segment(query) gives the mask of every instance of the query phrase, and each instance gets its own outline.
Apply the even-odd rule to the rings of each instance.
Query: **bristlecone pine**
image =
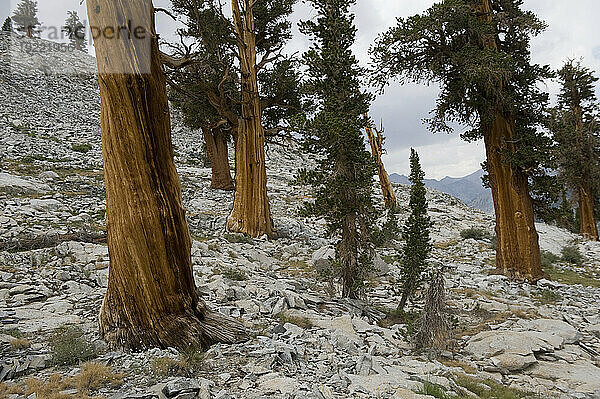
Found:
[[[265,234],[270,237],[275,236],[267,192],[267,178],[265,160],[265,133],[262,124],[262,110],[258,87],[256,37],[254,23],[253,0],[232,0],[232,11],[235,29],[237,35],[240,60],[242,103],[242,117],[239,123],[236,144],[236,188],[232,213],[227,220],[227,227],[229,231],[247,234],[253,237],[257,237]]]
[[[88,0],[87,6],[91,25],[107,32],[122,25],[122,21],[131,20],[134,27],[143,28],[147,38],[138,42],[110,39],[101,35],[95,41],[101,100],[101,129],[105,180],[107,196],[107,223],[110,266],[108,287],[99,318],[100,334],[111,346],[138,349],[149,347],[205,347],[216,342],[234,342],[244,338],[244,327],[236,321],[209,311],[196,293],[190,253],[191,240],[185,219],[179,179],[174,166],[165,78],[162,68],[154,26],[154,11],[151,1],[125,0],[117,2],[109,0]]]
[[[595,85],[598,80],[589,69],[584,67],[579,62],[569,61],[557,72],[562,86],[559,96],[559,106],[555,113],[552,129],[557,144],[556,153],[559,166],[560,176],[576,194],[579,204],[580,226],[580,234],[584,237],[591,240],[598,240],[598,232],[594,207],[595,200],[600,188],[600,124],[598,117],[598,101],[594,91]]]
[[[529,179],[544,172],[544,159],[539,155],[549,151],[549,145],[540,128],[544,104],[548,102],[548,96],[537,88],[537,82],[550,76],[549,68],[533,64],[528,50],[530,38],[544,29],[544,24],[532,13],[524,11],[520,0],[493,1],[485,0],[442,0],[421,14],[406,18],[398,18],[398,24],[380,36],[372,50],[375,66],[373,81],[382,87],[389,82],[390,76],[417,82],[441,82],[442,90],[429,123],[432,131],[453,132],[448,122],[461,122],[470,129],[462,136],[467,140],[484,139],[487,158],[486,164],[495,207],[497,240],[496,261],[497,271],[516,281],[536,281],[543,277],[538,236],[535,226],[533,202],[530,194]]]
[[[206,127],[202,129],[204,138],[206,145],[206,149],[210,162],[212,171],[211,180],[211,188],[217,190],[232,191],[235,187],[231,174],[228,155],[228,143],[229,135],[220,128],[212,128]]]

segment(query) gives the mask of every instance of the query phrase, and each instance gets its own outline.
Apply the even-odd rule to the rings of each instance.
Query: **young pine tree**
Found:
[[[76,11],[68,11],[64,26],[63,27],[63,32],[66,32],[71,44],[75,49],[80,50],[85,50],[85,27],[81,21]]]
[[[425,176],[422,170],[417,152],[411,148],[410,164],[411,170],[409,178],[412,184],[410,191],[410,200],[409,204],[410,214],[407,222],[404,228],[403,235],[405,242],[402,261],[402,296],[398,307],[398,311],[403,311],[409,298],[413,295],[423,282],[427,269],[427,259],[429,256],[432,248],[429,230],[432,224],[428,214],[428,206],[426,198],[426,190],[423,180]]]
[[[496,263],[498,271],[514,280],[536,281],[543,277],[538,235],[535,226],[533,202],[530,193],[530,179],[544,173],[544,166],[548,159],[550,141],[539,128],[543,119],[541,114],[549,96],[539,91],[537,83],[551,75],[549,68],[532,64],[529,50],[531,37],[540,33],[546,27],[533,13],[522,10],[522,0],[442,0],[420,15],[398,19],[397,25],[380,36],[372,50],[375,66],[374,81],[383,87],[391,77],[397,77],[401,81],[440,82],[441,90],[430,124],[433,131],[453,131],[448,122],[460,122],[471,129],[462,136],[467,140],[484,139],[487,158],[486,164],[495,207],[497,240]]]
[[[350,8],[356,3],[352,0],[308,0],[316,12],[316,18],[300,23],[301,31],[312,39],[312,46],[304,55],[308,77],[306,88],[309,99],[315,103],[315,111],[306,122],[306,144],[318,155],[317,167],[311,174],[316,197],[314,203],[307,205],[305,210],[310,214],[325,217],[330,234],[341,236],[336,248],[336,261],[342,286],[342,297],[358,298],[363,290],[364,280],[372,265],[373,249],[371,239],[374,217],[372,196],[375,167],[371,154],[366,150],[363,132],[369,122],[362,116],[368,112],[371,96],[360,92],[360,79],[363,72],[351,50],[356,33]]]
[[[596,198],[599,194],[600,164],[600,131],[599,104],[595,92],[595,85],[598,80],[588,68],[582,66],[580,62],[568,61],[558,73],[559,79],[562,85],[560,94],[558,107],[554,112],[552,127],[553,135],[557,144],[555,152],[561,178],[576,194],[578,199],[580,220],[580,235],[592,240],[598,240],[598,232],[596,223],[595,208]]]
[[[13,32],[13,28],[12,19],[9,17],[7,17],[2,26],[2,32]]]
[[[21,0],[16,9],[13,15],[12,20],[16,26],[16,30],[25,34],[27,37],[32,38],[39,32],[40,23],[37,16],[38,10],[37,1],[33,0]]]

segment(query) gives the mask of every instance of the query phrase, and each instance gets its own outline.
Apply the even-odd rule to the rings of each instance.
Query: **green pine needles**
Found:
[[[2,26],[1,31],[4,32],[13,32],[13,28],[12,19],[9,17],[7,17]]]
[[[37,16],[38,12],[37,0],[21,0],[17,6],[12,18],[13,23],[16,25],[16,30],[19,32],[24,33],[27,37],[32,38],[38,34],[40,23]]]
[[[400,303],[398,307],[398,311],[403,311],[408,300],[421,285],[426,275],[427,267],[427,258],[429,257],[432,247],[429,230],[432,224],[431,220],[427,214],[428,210],[428,206],[426,198],[426,190],[423,180],[425,176],[420,164],[419,157],[415,150],[411,149],[410,163],[411,171],[409,178],[412,184],[410,192],[410,200],[409,204],[410,214],[407,222],[404,228],[403,238],[406,242],[403,253],[402,266],[402,295]]]
[[[341,281],[343,297],[357,298],[364,292],[364,281],[372,267],[373,249],[372,236],[375,212],[372,199],[375,165],[371,154],[366,150],[363,132],[368,122],[363,116],[368,112],[371,96],[360,92],[360,80],[364,71],[360,68],[351,48],[355,40],[356,29],[353,22],[354,18],[349,9],[356,1],[340,0],[309,0],[317,14],[316,18],[300,23],[301,31],[312,39],[312,45],[304,57],[308,78],[304,88],[308,101],[314,105],[310,114],[302,124],[307,148],[317,155],[317,165],[315,169],[304,173],[304,180],[310,182],[315,190],[315,201],[305,205],[304,214],[326,218],[330,235],[340,235],[337,243],[335,277]]]

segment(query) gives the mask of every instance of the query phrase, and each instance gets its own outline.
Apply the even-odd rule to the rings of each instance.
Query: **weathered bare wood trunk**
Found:
[[[241,67],[242,103],[242,117],[239,123],[236,144],[236,188],[232,213],[227,220],[227,227],[229,231],[247,234],[253,237],[257,237],[265,234],[270,237],[275,236],[267,193],[267,178],[265,160],[265,137],[261,119],[262,115],[258,86],[256,60],[256,37],[254,31],[254,20],[252,6],[253,0],[232,0],[232,8],[235,28],[237,33]],[[239,6],[241,1],[243,5],[243,9]]]
[[[512,143],[514,135],[514,124],[499,113],[495,121],[488,130],[485,136],[485,143],[490,186],[491,186],[496,217],[496,234],[497,238],[496,259],[496,266],[498,271],[514,280],[527,280],[532,282],[541,279],[544,275],[542,269],[538,235],[535,226],[533,205],[529,192],[527,176],[521,171],[512,167],[504,158],[503,152],[514,150]]]
[[[108,286],[99,318],[100,334],[111,346],[138,349],[149,347],[204,347],[218,341],[233,342],[242,338],[244,330],[240,323],[208,311],[196,293],[190,253],[191,241],[182,204],[181,187],[174,163],[170,131],[170,120],[165,80],[159,57],[157,39],[154,29],[154,11],[150,0],[87,0],[90,25],[112,33],[131,20],[134,28],[144,29],[149,38],[147,44],[102,36],[96,37],[95,46],[98,65],[101,102],[101,129],[107,202],[107,223],[110,266]]]
[[[230,191],[234,190],[235,186],[231,175],[228,154],[227,135],[218,129],[211,129],[207,128],[203,130],[203,135],[206,145],[207,153],[210,160],[212,172],[211,183],[211,188],[219,190]]]
[[[388,208],[394,208],[397,204],[397,200],[388,174],[382,161],[383,149],[383,143],[384,139],[382,133],[376,130],[377,137],[373,128],[369,125],[366,126],[366,132],[371,148],[373,157],[374,157],[377,164],[379,180],[385,205]],[[368,115],[363,116],[368,120]]]
[[[599,240],[598,232],[594,210],[594,199],[591,188],[589,183],[581,183],[578,191],[580,215],[580,234],[587,239],[597,241]]]

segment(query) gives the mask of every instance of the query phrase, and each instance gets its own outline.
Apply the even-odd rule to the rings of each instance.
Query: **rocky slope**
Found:
[[[106,287],[108,272],[108,247],[89,238],[103,237],[105,211],[99,131],[99,103],[92,58],[82,54],[62,55],[49,51],[34,54],[38,65],[52,64],[56,72],[77,64],[79,73],[52,73],[34,66],[18,48],[11,53],[0,52],[0,157],[0,246],[0,347],[0,398],[85,398],[93,395],[108,398],[422,398],[421,393],[467,397],[521,397],[600,398],[600,244],[580,241],[574,235],[551,226],[538,225],[543,249],[556,254],[573,242],[586,258],[579,267],[558,260],[548,271],[555,281],[543,280],[537,286],[512,284],[500,276],[492,275],[494,250],[490,239],[461,239],[460,230],[473,227],[492,232],[493,218],[470,208],[452,197],[433,190],[428,191],[435,244],[433,259],[450,267],[448,275],[448,306],[455,325],[447,351],[428,356],[414,352],[406,337],[408,325],[386,316],[397,306],[399,270],[394,246],[378,250],[377,270],[364,301],[338,300],[316,271],[331,244],[320,220],[298,218],[295,211],[310,192],[288,185],[297,168],[309,161],[298,154],[293,143],[268,149],[269,190],[275,223],[283,238],[276,240],[252,240],[224,233],[223,225],[232,203],[231,195],[210,190],[210,171],[197,165],[201,135],[183,128],[174,114],[173,130],[177,159],[192,236],[194,271],[199,292],[213,309],[240,318],[252,331],[252,339],[241,345],[216,345],[203,354],[154,349],[140,353],[110,352],[97,334],[96,318]],[[402,207],[408,204],[408,186],[395,186]],[[417,312],[423,307],[421,297],[410,308]],[[98,371],[106,364],[114,374],[107,376]],[[506,396],[489,396],[496,392],[505,392]]]

